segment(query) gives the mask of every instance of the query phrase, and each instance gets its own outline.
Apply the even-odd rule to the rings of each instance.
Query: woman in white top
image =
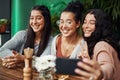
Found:
[[[84,48],[84,46],[82,46],[86,44],[84,40],[80,34],[78,33],[81,23],[82,14],[83,8],[82,4],[78,1],[74,1],[76,2],[70,2],[67,6],[62,12],[60,16],[60,20],[57,21],[57,23],[59,27],[59,29],[61,33],[54,37],[52,44],[51,50],[51,54],[57,56],[57,57],[68,58],[79,58],[79,56],[78,56],[80,53]]]

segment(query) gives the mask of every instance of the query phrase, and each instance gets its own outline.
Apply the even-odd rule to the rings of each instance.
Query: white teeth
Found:
[[[39,26],[34,26],[35,29],[39,28],[37,27]]]
[[[90,31],[89,30],[85,30],[85,33],[89,33]]]
[[[65,32],[65,33],[69,31],[64,30],[63,32]]]
[[[63,33],[68,33],[70,31],[66,30],[63,30]]]
[[[85,31],[87,33],[90,31]]]

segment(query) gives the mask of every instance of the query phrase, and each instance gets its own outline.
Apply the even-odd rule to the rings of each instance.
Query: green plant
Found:
[[[0,19],[0,34],[5,32],[9,24],[9,23],[8,19]]]
[[[9,23],[8,19],[0,19],[0,26],[4,25],[8,25]]]
[[[63,9],[64,9],[67,4],[68,3],[63,2],[65,1],[62,1],[49,5],[49,8],[51,12],[51,16],[52,26],[52,35],[54,36],[58,34],[59,33],[60,33],[58,25],[56,23],[57,20],[59,20],[60,15]]]

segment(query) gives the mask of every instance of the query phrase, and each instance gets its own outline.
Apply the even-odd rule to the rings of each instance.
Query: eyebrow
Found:
[[[92,21],[97,21],[95,20],[89,20]],[[87,21],[87,19],[83,20],[86,21]]]
[[[72,21],[74,20],[68,19],[65,20],[66,21]],[[64,21],[63,19],[59,19],[62,21]]]

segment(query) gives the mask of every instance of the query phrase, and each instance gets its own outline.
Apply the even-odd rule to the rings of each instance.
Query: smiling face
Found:
[[[82,27],[84,34],[85,37],[90,37],[93,32],[94,32],[95,28],[95,24],[96,20],[93,14],[88,13],[85,18],[84,21],[84,22],[82,26]]]
[[[77,33],[76,29],[80,26],[80,23],[75,21],[75,15],[71,12],[62,12],[60,19],[59,25],[59,29],[63,36],[72,36],[72,35]]]
[[[33,10],[31,11],[30,20],[30,25],[34,32],[41,32],[44,26],[44,18],[41,12],[37,10]]]

